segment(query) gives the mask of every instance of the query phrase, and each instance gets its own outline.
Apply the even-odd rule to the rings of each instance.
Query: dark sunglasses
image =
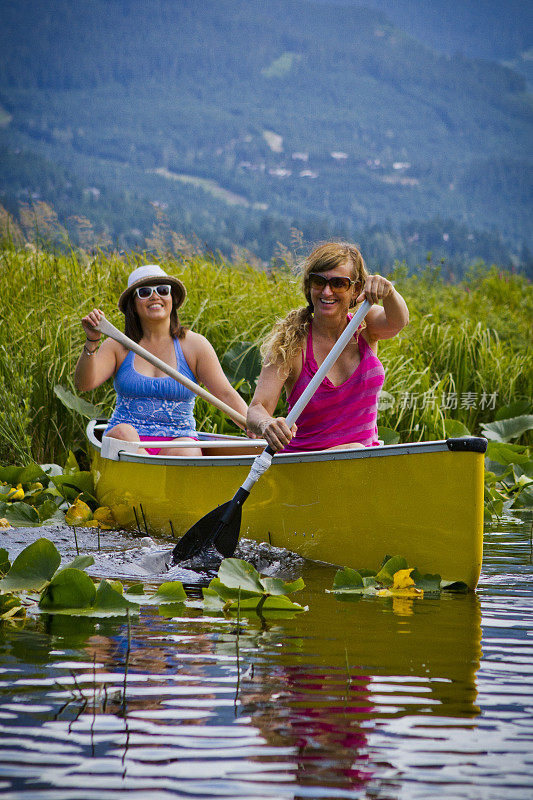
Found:
[[[328,284],[333,292],[338,294],[347,292],[349,288],[356,282],[348,277],[335,276],[328,278],[321,274],[317,273],[309,273],[309,282],[311,287],[317,290],[323,290]]]
[[[171,292],[171,287],[168,283],[155,286],[145,286],[137,287],[135,291],[136,295],[141,299],[147,299],[151,297],[154,291],[161,297],[166,297],[170,296]]]

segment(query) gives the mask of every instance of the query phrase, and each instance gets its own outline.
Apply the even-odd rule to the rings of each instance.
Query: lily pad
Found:
[[[150,595],[143,593],[142,584],[139,585],[141,592],[132,592],[132,587],[129,588],[125,594],[131,602],[140,605],[160,606],[166,604],[170,604],[183,603],[187,598],[186,593],[180,581],[169,581],[160,585],[155,593]]]
[[[466,426],[461,422],[457,420],[451,419],[445,419],[444,422],[444,426],[445,434],[447,438],[459,438],[465,436],[471,436],[470,432]]]
[[[94,499],[94,485],[91,471],[80,471],[72,473],[53,476],[51,480],[61,494],[68,500],[72,501],[81,493],[87,494],[89,497]]]
[[[88,419],[93,419],[98,417],[100,413],[98,407],[81,398],[61,385],[56,385],[54,388],[54,393],[65,407],[78,413]]]
[[[461,581],[452,581],[442,580],[440,584],[440,588],[445,591],[449,591],[463,593],[468,593],[468,585]]]
[[[533,429],[533,415],[529,414],[519,416],[495,421],[490,423],[486,423],[481,426],[482,433],[488,439],[499,442],[508,442],[519,437],[526,432]]]
[[[204,603],[203,604],[204,610],[212,612],[223,612],[226,602],[218,592],[208,587],[203,587],[202,591]]]
[[[182,584],[180,581],[169,581],[160,585],[154,596],[160,600],[165,600],[169,602],[177,602],[186,600],[187,596]]]
[[[527,414],[531,414],[532,410],[532,402],[524,398],[524,400],[518,400],[506,406],[500,407],[495,414],[495,419],[497,421],[520,416]]]
[[[51,477],[57,476],[63,474],[63,469],[60,465],[53,463],[45,464],[40,465],[41,468],[46,477]]]
[[[6,518],[11,525],[15,527],[35,527],[41,524],[37,510],[32,506],[23,502],[0,502],[0,517]]]
[[[496,462],[503,465],[514,464],[525,465],[530,461],[530,456],[527,451],[527,448],[519,445],[503,442],[489,441],[486,453],[486,459],[487,463]]]
[[[71,474],[79,472],[80,470],[77,460],[73,452],[69,450],[68,454],[63,471],[63,474]]]
[[[88,567],[93,565],[95,561],[93,556],[89,555],[77,555],[72,561],[62,569],[72,569],[83,570]]]
[[[43,477],[43,468],[36,464],[31,464],[25,467],[9,466],[0,467],[0,482],[4,482],[13,486],[19,484],[33,483]]]
[[[262,364],[261,355],[258,346],[251,342],[243,341],[233,346],[223,357],[222,362],[225,370],[228,375],[231,382],[234,383],[244,379],[251,385],[254,385],[261,370]]]
[[[284,596],[303,589],[306,585],[301,577],[292,582],[286,582],[279,578],[267,577],[261,577],[261,582],[263,585],[265,592],[272,596]]]
[[[401,556],[393,556],[386,561],[376,576],[377,581],[378,581],[385,586],[389,586],[393,584],[394,580],[394,575],[397,571],[407,569],[408,565],[406,559]]]
[[[225,601],[230,600],[236,600],[240,597],[242,599],[246,599],[254,597],[258,598],[264,594],[263,589],[259,590],[248,590],[237,587],[233,587],[225,585],[217,576],[210,581],[208,588],[219,596]]]
[[[25,610],[20,601],[20,598],[15,595],[10,593],[0,594],[0,620],[7,620],[16,617],[25,617]]]
[[[118,615],[125,615],[128,609],[133,610],[138,610],[138,604],[128,601],[123,594],[116,590],[110,582],[104,579],[99,584],[96,594],[95,611],[104,611],[109,614]]]
[[[51,579],[59,566],[61,558],[54,544],[47,539],[41,538],[23,550],[15,560],[6,576],[0,582],[0,590],[5,591],[25,590],[30,591],[40,591]]]
[[[50,611],[62,609],[89,609],[94,605],[96,597],[96,588],[91,578],[80,569],[67,567],[57,573],[46,587],[39,602],[39,607],[43,610]]]
[[[229,588],[233,588],[255,592],[262,594],[264,593],[264,588],[259,574],[253,566],[244,560],[232,558],[226,558],[221,562],[218,573],[218,578],[220,582]]]
[[[125,594],[140,595],[144,594],[144,584],[140,582],[131,585],[125,590]]]
[[[233,615],[247,616],[251,612],[256,613],[260,612],[263,616],[272,615],[302,612],[308,610],[308,607],[295,603],[285,596],[269,596],[262,602],[264,596],[245,599],[240,602],[233,602],[225,609]]]
[[[528,485],[519,493],[514,502],[514,506],[521,508],[533,508],[533,489],[531,485]]]
[[[65,517],[64,512],[59,509],[57,503],[52,499],[50,498],[46,500],[36,508],[39,518],[41,524],[51,520],[64,521]]]
[[[10,564],[8,551],[4,548],[0,548],[0,575],[2,576],[6,574],[9,570],[11,565]]]
[[[441,576],[437,574],[428,574],[422,575],[416,567],[411,573],[411,577],[413,578],[416,588],[423,589],[425,593],[440,592]]]
[[[333,586],[331,592],[334,593],[362,593],[365,587],[364,584],[363,579],[359,572],[352,568],[346,567],[337,571],[334,578]]]
[[[388,445],[397,444],[400,440],[400,436],[397,431],[384,426],[378,426],[378,436],[379,440],[383,441],[384,445]]]

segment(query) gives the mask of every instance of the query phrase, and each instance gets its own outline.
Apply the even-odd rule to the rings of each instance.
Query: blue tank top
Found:
[[[119,423],[128,423],[134,426],[140,436],[191,436],[196,434],[196,426],[193,412],[196,396],[192,391],[169,376],[152,378],[139,373],[134,366],[134,353],[130,350],[117,372],[114,381],[114,386],[117,393],[116,405],[105,432]],[[185,358],[179,340],[175,337],[174,344],[178,371],[196,383],[196,379]]]

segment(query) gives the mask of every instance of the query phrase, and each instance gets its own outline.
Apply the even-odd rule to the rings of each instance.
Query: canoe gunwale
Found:
[[[367,448],[356,448],[348,450],[311,451],[296,453],[276,454],[275,460],[277,464],[286,464],[363,459],[436,452],[474,452],[485,453],[488,441],[482,437],[460,437],[451,439],[399,444],[383,445]],[[243,455],[205,455],[194,457],[142,454],[118,452],[118,461],[151,465],[184,467],[189,466],[250,466],[257,454]],[[96,429],[103,430],[107,420],[98,419],[88,422],[86,433],[90,443],[101,455],[101,442],[96,434]],[[242,440],[247,444],[253,445],[253,440],[247,440],[243,437],[227,436],[220,434],[207,434],[199,432],[199,442],[213,440]]]

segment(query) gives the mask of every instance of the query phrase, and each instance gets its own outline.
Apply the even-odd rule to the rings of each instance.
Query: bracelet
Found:
[[[94,350],[89,350],[84,343],[83,347],[83,351],[86,355],[90,356],[94,356],[96,353],[98,349],[99,348],[95,348]]]

